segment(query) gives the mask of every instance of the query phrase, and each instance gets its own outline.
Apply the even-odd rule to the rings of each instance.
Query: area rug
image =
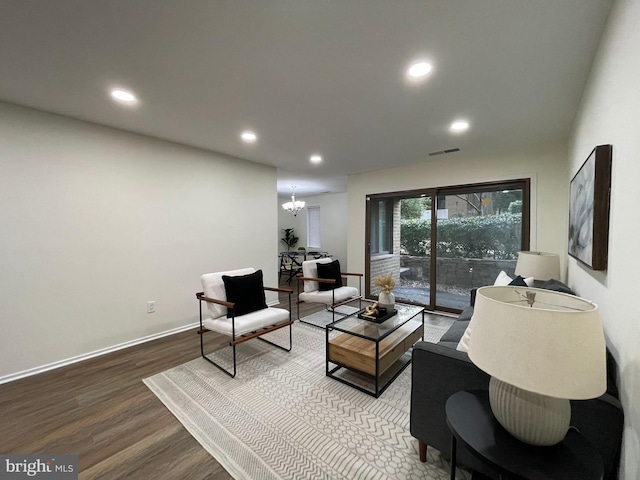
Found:
[[[448,480],[449,474],[437,451],[429,448],[427,464],[419,462],[418,443],[409,433],[410,367],[405,370],[378,399],[325,376],[325,333],[322,329],[296,322],[293,326],[293,350],[288,353],[257,340],[243,343],[238,348],[238,375],[232,379],[201,358],[192,361],[148,378],[143,381],[206,450],[236,479],[274,480],[279,479],[415,479]],[[288,342],[288,330],[282,329],[270,334],[269,340],[282,344]],[[460,471],[460,478],[468,478],[467,472]]]

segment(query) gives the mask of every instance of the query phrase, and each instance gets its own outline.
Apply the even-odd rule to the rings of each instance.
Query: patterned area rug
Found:
[[[274,479],[415,479],[448,480],[449,474],[437,451],[429,449],[427,464],[420,463],[418,453],[418,442],[409,433],[410,367],[377,399],[325,376],[325,334],[323,330],[297,322],[293,326],[294,349],[288,353],[256,340],[241,344],[237,350],[239,362],[238,375],[232,379],[200,358],[148,378],[143,381],[199,442],[234,478],[263,480]],[[288,340],[288,331],[282,329],[269,334],[269,340],[285,345]],[[458,478],[469,478],[468,473],[460,470]]]

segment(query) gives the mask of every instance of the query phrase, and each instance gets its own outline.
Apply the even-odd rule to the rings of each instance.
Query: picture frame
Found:
[[[568,250],[568,254],[593,270],[599,271],[607,269],[608,255],[609,220],[612,158],[612,145],[599,145],[593,149],[570,183],[570,190]]]

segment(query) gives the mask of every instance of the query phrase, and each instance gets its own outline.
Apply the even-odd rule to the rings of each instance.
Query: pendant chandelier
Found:
[[[292,190],[291,201],[286,203],[282,204],[283,209],[291,213],[296,217],[297,213],[305,207],[305,201],[296,201],[295,196],[295,186],[292,186]]]

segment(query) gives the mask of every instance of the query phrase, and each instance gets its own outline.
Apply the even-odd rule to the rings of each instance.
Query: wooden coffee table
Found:
[[[395,304],[398,313],[382,323],[378,323],[358,318],[357,313],[342,318],[326,326],[326,375],[375,397],[379,397],[400,373],[410,364],[411,358],[410,350],[416,341],[424,337],[424,307],[411,305]],[[345,375],[344,370],[358,373],[356,379],[353,373]],[[365,378],[365,382],[356,381]]]

